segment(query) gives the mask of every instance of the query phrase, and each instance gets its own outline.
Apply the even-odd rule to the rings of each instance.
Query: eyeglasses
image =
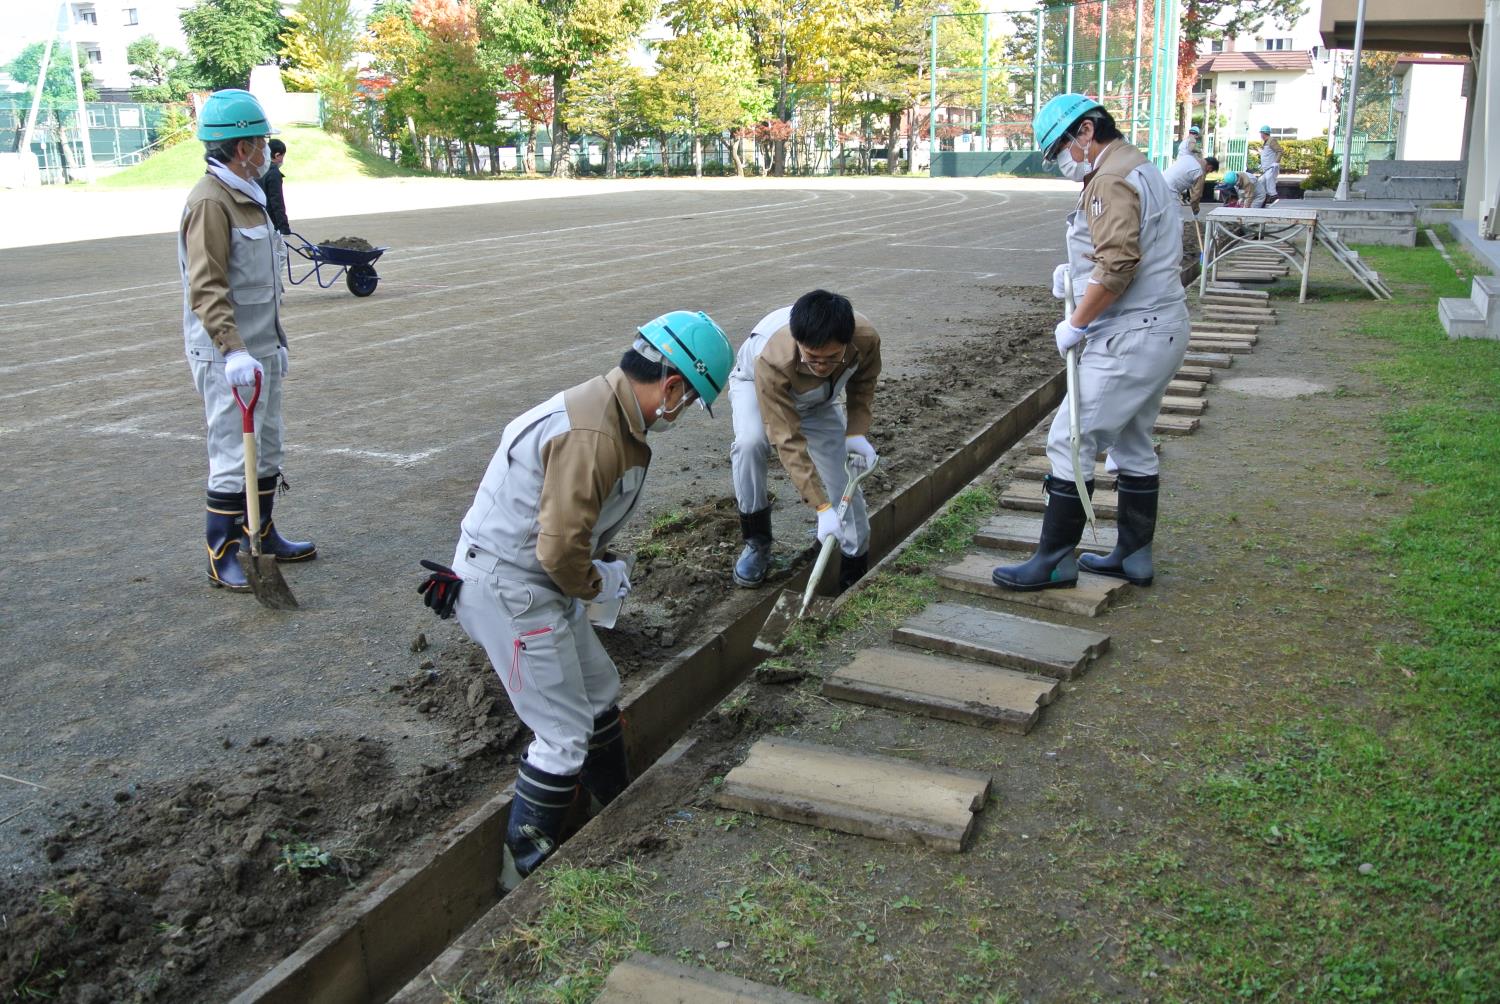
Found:
[[[799,347],[799,353],[801,357],[801,361],[808,369],[825,371],[843,363],[847,357],[848,345],[842,346],[837,355],[812,355],[804,348]]]

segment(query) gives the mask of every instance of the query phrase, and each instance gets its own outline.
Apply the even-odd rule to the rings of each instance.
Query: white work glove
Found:
[[[604,561],[595,559],[593,564],[600,574],[602,579],[601,589],[595,599],[604,602],[625,597],[633,586],[628,578],[629,568],[625,561],[621,560]]]
[[[1087,327],[1080,328],[1073,325],[1069,319],[1063,319],[1057,326],[1055,330],[1055,338],[1059,353],[1065,356],[1068,350],[1082,343],[1086,337]]]
[[[284,378],[289,374],[289,351],[287,346],[281,345],[278,351],[282,378]]]
[[[1067,299],[1067,287],[1069,279],[1069,265],[1065,263],[1055,267],[1052,279],[1052,295],[1059,300]]]
[[[849,465],[852,471],[857,472],[867,469],[876,463],[878,455],[866,436],[860,435],[846,437],[846,450],[849,457]]]
[[[836,509],[829,505],[822,509],[818,510],[817,515],[818,524],[816,533],[819,543],[831,536],[836,538],[840,531],[840,520]]]
[[[1118,472],[1119,468],[1112,454],[1107,452],[1106,457],[1105,468],[1107,473],[1114,474]]]
[[[257,374],[263,374],[263,366],[244,349],[232,351],[225,359],[225,375],[228,383],[235,386],[249,386],[255,384]]]

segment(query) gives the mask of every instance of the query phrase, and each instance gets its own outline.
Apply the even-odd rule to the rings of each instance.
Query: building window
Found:
[[[127,26],[135,26],[139,24],[138,9],[134,8],[130,8],[123,11],[124,17],[124,24]]]
[[[1210,53],[1221,53],[1225,51],[1225,41],[1221,39],[1217,39],[1210,42]]]
[[[93,7],[80,7],[75,8],[75,22],[83,24],[97,25],[97,14]]]
[[[96,48],[88,48],[86,52],[88,62],[95,64],[102,63],[102,53],[100,49]]]
[[[1234,82],[1234,86],[1238,89],[1242,90],[1246,88],[1246,82],[1243,80],[1238,80]]]
[[[1279,38],[1266,38],[1262,40],[1262,47],[1264,51],[1286,51],[1292,49],[1292,39],[1287,37],[1281,37]]]
[[[1252,82],[1251,103],[1268,103],[1274,101],[1276,81],[1269,81],[1257,80]]]

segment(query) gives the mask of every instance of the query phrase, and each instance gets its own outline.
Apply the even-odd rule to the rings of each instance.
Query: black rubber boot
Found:
[[[1079,557],[1080,567],[1090,572],[1124,579],[1137,586],[1151,586],[1154,577],[1152,546],[1158,511],[1159,475],[1142,476],[1119,474],[1117,488],[1119,500],[1117,522],[1118,533],[1116,546],[1108,556],[1086,554]]]
[[[736,585],[745,588],[757,588],[763,584],[770,565],[772,549],[771,507],[767,507],[752,513],[740,513],[742,535],[746,544],[733,569],[733,579]]]
[[[556,775],[540,770],[523,759],[520,765],[507,825],[500,883],[504,893],[513,890],[554,852],[559,843],[564,820],[576,794],[578,777]]]
[[[868,552],[855,556],[840,553],[841,563],[837,589],[842,593],[862,578],[868,572]]]
[[[245,516],[245,498],[243,493],[228,493],[208,491],[207,498],[206,539],[209,560],[208,576],[212,586],[237,591],[249,591],[250,585],[238,560],[238,555],[243,535],[242,526]]]
[[[1031,591],[1050,588],[1073,588],[1077,585],[1078,565],[1073,553],[1087,522],[1075,484],[1049,475],[1044,479],[1044,488],[1048,497],[1038,548],[1031,558],[1021,564],[995,567],[991,579],[997,586],[1018,591]],[[1093,485],[1090,481],[1087,485],[1091,497]]]
[[[296,562],[316,559],[316,547],[312,541],[291,541],[286,539],[276,530],[272,516],[275,497],[277,493],[278,482],[284,486],[286,482],[281,474],[258,478],[261,529],[261,550],[263,554],[270,555],[282,562]]]
[[[616,705],[596,717],[588,751],[579,778],[580,783],[591,797],[590,815],[596,814],[618,797],[629,784],[629,772],[623,730],[623,720],[619,709]]]

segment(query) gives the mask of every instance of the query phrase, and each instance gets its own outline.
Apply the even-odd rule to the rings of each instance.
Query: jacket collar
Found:
[[[630,381],[621,368],[615,367],[605,375],[604,379],[611,387],[631,435],[645,444],[646,440],[645,420]]]

